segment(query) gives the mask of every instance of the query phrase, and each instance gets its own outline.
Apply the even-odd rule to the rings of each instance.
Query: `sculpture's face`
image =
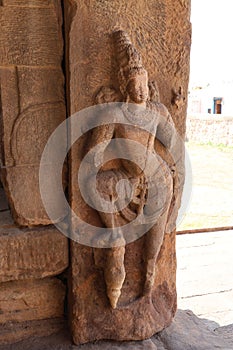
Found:
[[[148,86],[148,82],[147,75],[145,74],[139,74],[134,77],[136,78],[131,79],[127,87],[127,91],[131,101],[136,103],[139,104],[146,102],[148,98],[149,92]]]

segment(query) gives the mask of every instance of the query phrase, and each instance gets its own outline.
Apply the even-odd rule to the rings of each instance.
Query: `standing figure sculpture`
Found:
[[[119,139],[131,141],[141,146],[134,150],[129,144],[123,142],[125,154],[130,154],[130,160],[122,157],[101,167],[96,177],[90,176],[88,182],[88,193],[90,200],[96,209],[105,228],[118,228],[114,243],[111,248],[103,249],[105,260],[103,268],[108,298],[113,309],[117,307],[125,277],[125,269],[124,265],[125,247],[127,240],[126,234],[121,234],[121,228],[141,216],[138,225],[146,225],[148,220],[154,219],[153,223],[146,232],[144,251],[144,265],[145,275],[142,295],[150,293],[156,276],[156,263],[163,241],[164,236],[174,202],[174,187],[178,187],[172,169],[155,151],[155,138],[157,137],[166,148],[170,149],[172,143],[174,126],[170,114],[164,105],[159,102],[159,96],[156,83],[148,82],[148,74],[143,66],[140,54],[132,44],[127,34],[123,31],[116,31],[114,35],[117,61],[119,68],[118,78],[119,84],[119,91],[104,86],[97,95],[97,103],[120,101],[124,103],[114,105],[111,110],[112,124],[104,123],[105,113],[109,114],[103,106],[100,117],[103,125],[93,129],[87,149],[87,153],[98,144],[97,158],[105,153],[113,140]],[[106,212],[101,204],[103,199],[116,207],[114,212]],[[120,191],[126,197],[130,199],[125,207],[119,208],[119,195]],[[117,123],[117,115],[122,117],[127,123]],[[134,234],[137,235],[137,226],[134,226]]]

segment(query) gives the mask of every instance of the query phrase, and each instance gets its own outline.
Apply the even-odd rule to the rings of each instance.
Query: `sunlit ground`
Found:
[[[229,147],[221,145],[203,145],[189,142],[186,144],[191,161],[193,174],[193,190],[190,205],[186,214],[183,220],[177,230],[199,229],[208,228],[233,226],[233,147]]]
[[[197,233],[193,234],[177,235],[177,280],[178,302],[178,308],[183,309],[190,309],[199,317],[215,321],[221,326],[233,324],[233,290],[232,286],[233,270],[232,248],[233,244],[233,229],[228,231]]]

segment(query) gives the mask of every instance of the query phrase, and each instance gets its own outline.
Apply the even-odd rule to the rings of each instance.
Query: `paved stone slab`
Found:
[[[48,338],[35,339],[30,339],[26,341],[20,343],[6,346],[4,348],[0,346],[0,350],[15,350],[17,345],[17,350],[78,350],[137,350],[162,350],[161,348],[157,348],[155,344],[151,340],[147,340],[138,342],[126,342],[122,343],[110,342],[99,342],[95,344],[89,344],[78,346],[72,345],[68,335],[64,335],[64,334],[58,334]]]
[[[174,320],[172,324],[168,328],[163,331],[157,336],[160,341],[164,344],[166,350],[212,350],[216,349],[227,350],[233,349],[228,341],[218,336],[212,331],[208,327],[205,322],[196,316],[190,311],[178,311]]]
[[[232,257],[233,231],[228,231],[199,233],[195,234],[177,235],[177,259],[178,263],[177,276],[178,302],[178,307],[184,309],[192,309],[198,316],[213,320],[223,326],[233,323],[233,291],[232,280],[233,262]]]
[[[218,336],[223,337],[231,344],[233,350],[233,324],[230,324],[230,325],[222,327],[220,327],[216,329],[215,328],[215,332]]]
[[[146,341],[132,342],[126,342],[122,343],[118,342],[119,343],[113,342],[98,342],[100,343],[89,345],[91,344],[83,345],[82,348],[84,350],[110,350],[108,349],[115,350],[157,350],[157,348],[155,344],[150,340],[144,340]],[[74,349],[76,348],[75,346]]]
[[[232,322],[233,310],[233,290],[228,291],[222,291],[211,294],[202,295],[190,298],[183,299],[180,303],[186,308],[192,307],[200,318],[207,318],[211,320],[215,320],[217,322],[221,325],[224,324],[228,324]]]

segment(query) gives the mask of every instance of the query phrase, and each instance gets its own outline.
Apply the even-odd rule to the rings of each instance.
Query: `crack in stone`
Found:
[[[224,293],[233,291],[233,289],[227,289],[229,290],[225,290],[213,292],[201,294],[192,295],[190,296],[181,297],[181,299],[187,299],[195,297],[201,297],[203,296],[217,294]]]
[[[218,314],[228,312],[232,312],[233,310],[233,309],[225,309],[227,310],[217,311],[212,311],[211,314]],[[208,315],[209,315],[209,313],[206,313],[202,314],[197,314],[198,318],[200,315],[202,317]],[[221,328],[223,327],[219,327],[215,329]]]

